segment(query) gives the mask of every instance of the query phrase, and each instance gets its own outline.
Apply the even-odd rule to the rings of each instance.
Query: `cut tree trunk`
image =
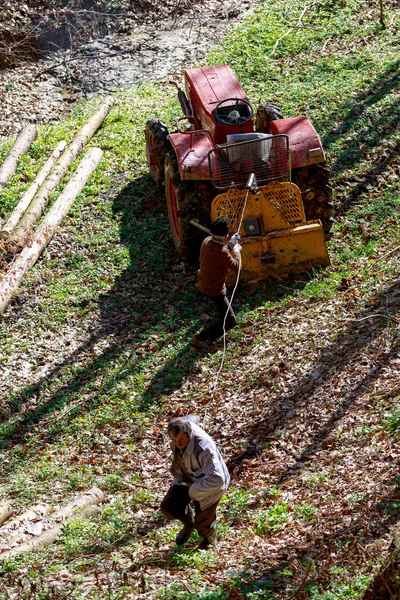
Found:
[[[36,231],[30,244],[26,246],[0,281],[0,314],[2,314],[9,303],[13,294],[18,287],[25,275],[34,264],[41,253],[51,240],[62,220],[85,185],[90,176],[96,168],[104,154],[100,148],[92,148],[87,153],[74,174],[55,203],[51,208]]]
[[[11,532],[13,533],[23,524],[27,521],[30,521],[36,518],[44,516],[48,511],[49,507],[45,505],[37,505],[27,510],[6,523],[5,525],[2,525],[0,533],[3,536],[5,531],[6,534]]]
[[[37,505],[17,516],[3,525],[0,530],[0,552],[4,549],[11,547],[16,544],[21,537],[26,535],[26,529],[29,525],[42,519],[49,511],[49,507],[45,505]]]
[[[67,143],[63,140],[56,147],[27,191],[23,195],[18,204],[13,211],[0,232],[0,239],[6,240],[14,230],[18,224],[18,223],[30,204],[35,195],[44,182],[47,177],[50,173],[55,163],[65,149]]]
[[[0,524],[4,522],[11,516],[12,512],[13,512],[11,507],[8,503],[4,502],[0,502]]]
[[[17,543],[26,533],[20,530],[20,536],[14,535],[13,538],[8,540],[8,547],[17,544],[4,552],[0,553],[0,561],[11,557],[16,554],[31,551],[51,544],[56,540],[67,523],[73,519],[82,518],[88,518],[101,511],[98,504],[103,503],[105,499],[104,493],[99,488],[92,488],[87,492],[78,497],[73,501],[52,513],[42,520],[42,532],[38,535],[31,535],[30,539]]]
[[[55,512],[51,514],[51,519],[56,520],[54,521],[62,520],[69,516],[74,512],[76,508],[82,508],[91,505],[95,505],[104,502],[105,496],[103,492],[98,488],[92,488],[92,489],[78,497],[72,502]]]
[[[50,545],[56,541],[66,524],[72,520],[77,519],[87,519],[101,511],[100,507],[95,505],[91,505],[84,508],[80,511],[74,514],[66,520],[51,527],[39,535],[34,537],[27,541],[22,543],[7,551],[0,554],[0,560],[4,560],[12,557],[20,553],[28,552]]]
[[[70,166],[99,128],[106,117],[109,113],[114,103],[113,97],[108,97],[103,103],[97,112],[92,115],[89,120],[82,128],[74,139],[65,150],[55,165],[50,174],[36,194],[18,225],[7,241],[8,249],[13,252],[17,251],[23,248],[27,242],[35,224],[42,214],[48,203],[50,195],[54,192],[56,188],[67,172]]]
[[[0,191],[4,188],[9,180],[15,172],[17,167],[18,159],[27,152],[37,135],[36,125],[30,124],[24,127],[18,135],[13,146],[7,155],[0,168]]]

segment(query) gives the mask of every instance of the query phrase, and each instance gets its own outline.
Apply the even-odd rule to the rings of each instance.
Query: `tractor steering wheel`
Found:
[[[241,98],[228,98],[218,103],[215,109],[215,116],[221,123],[232,126],[233,125],[241,125],[251,120],[254,115],[252,106],[248,100]],[[241,116],[238,109],[239,105],[247,105],[249,112],[249,116]],[[230,108],[229,114],[226,114],[226,108]],[[231,104],[234,103],[234,106]]]

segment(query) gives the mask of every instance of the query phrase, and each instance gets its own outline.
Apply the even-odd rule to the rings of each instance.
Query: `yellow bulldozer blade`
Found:
[[[327,251],[324,232],[320,221],[306,221],[299,188],[291,183],[272,182],[265,186],[258,188],[256,192],[234,188],[214,198],[211,208],[211,220],[223,215],[229,216],[231,234],[235,233],[240,226],[242,253],[242,266],[240,279],[247,281],[265,280],[268,276],[279,277],[308,270],[315,266],[330,266],[330,261]],[[228,285],[234,282],[228,279]]]

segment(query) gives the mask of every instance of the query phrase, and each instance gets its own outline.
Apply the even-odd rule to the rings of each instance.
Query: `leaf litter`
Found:
[[[307,598],[304,584],[313,583],[322,593],[330,587],[334,571],[342,569],[348,580],[370,572],[389,548],[392,525],[398,520],[398,441],[383,424],[399,407],[399,309],[400,281],[376,272],[372,281],[355,276],[342,279],[333,297],[317,298],[294,293],[300,280],[282,282],[288,297],[281,307],[261,307],[249,313],[228,341],[228,357],[215,393],[211,385],[221,358],[221,346],[212,355],[168,356],[176,341],[171,331],[160,341],[155,333],[149,342],[148,327],[151,311],[144,311],[140,321],[129,327],[130,313],[119,310],[119,325],[101,320],[100,309],[88,307],[77,324],[71,316],[60,329],[37,332],[29,324],[32,316],[41,317],[38,305],[22,292],[18,310],[9,315],[9,325],[19,336],[19,352],[7,357],[3,378],[5,421],[17,413],[17,425],[11,432],[12,451],[3,450],[2,483],[20,505],[27,500],[7,480],[17,463],[40,457],[61,466],[51,491],[51,502],[62,502],[72,491],[64,469],[78,467],[108,486],[109,511],[119,504],[119,516],[130,522],[119,537],[102,532],[94,532],[88,543],[68,556],[63,542],[33,560],[38,573],[38,589],[79,597],[105,597],[114,589],[128,586],[127,598],[151,598],[169,590],[171,598],[221,589],[227,598],[245,598],[247,588],[271,589],[273,597],[285,600],[298,590],[297,598]],[[228,500],[219,510],[220,544],[217,553],[204,553],[196,563],[193,543],[181,553],[172,550],[176,524],[166,524],[156,510],[168,485],[170,456],[165,425],[175,414],[196,413],[219,445],[234,477]],[[129,375],[137,379],[126,387],[130,396],[151,389],[153,404],[144,405],[143,414],[126,414],[125,421],[117,415],[117,406],[125,397],[122,385],[113,399],[116,415],[95,413],[96,406]],[[195,282],[195,274],[182,268],[170,270],[177,295]],[[178,383],[157,386],[157,378],[163,375],[163,362],[170,361],[184,372]],[[8,589],[28,589],[23,567],[3,577]],[[170,316],[179,311],[172,298],[160,293],[157,297],[158,308]],[[6,402],[21,391],[21,380],[30,384],[32,393],[21,396],[18,406]],[[65,394],[67,402],[48,412],[40,410],[46,402]],[[384,266],[391,273],[398,271],[398,255],[392,254]],[[45,569],[48,560],[65,565],[54,576]],[[237,296],[244,308],[252,289],[244,287]],[[75,396],[69,369],[73,368],[81,395]],[[105,360],[115,369],[112,377],[102,371]],[[139,372],[141,361],[153,362],[153,369]],[[148,290],[138,290],[140,301],[149,297]],[[260,286],[268,296],[268,286],[277,286],[275,281]],[[91,409],[95,414],[94,426],[87,418]],[[130,286],[122,296],[127,303],[131,292]],[[46,288],[45,278],[38,288],[38,295]],[[42,499],[47,500],[46,488],[41,486]],[[67,428],[77,420],[77,430]],[[32,484],[26,477],[24,489]],[[361,258],[353,271],[361,268]]]

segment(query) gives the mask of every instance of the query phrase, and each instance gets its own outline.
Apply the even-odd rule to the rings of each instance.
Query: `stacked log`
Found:
[[[108,97],[82,128],[67,148],[62,141],[53,152],[29,189],[23,196],[0,233],[0,239],[7,239],[5,249],[12,253],[22,250],[19,256],[0,280],[0,315],[8,305],[13,294],[24,276],[50,241],[61,221],[84,186],[101,159],[103,152],[99,149],[93,149],[89,151],[59,198],[44,219],[30,240],[35,223],[42,215],[49,201],[49,197],[55,190],[76,158],[101,125],[113,106],[114,98]],[[18,157],[27,149],[27,138],[32,142],[36,134],[36,129],[31,126],[25,130],[24,136],[19,136],[0,170],[0,189],[7,181]]]
[[[92,148],[87,153],[72,177],[57,200],[51,208],[36,231],[32,240],[23,250],[0,281],[0,314],[4,312],[16,290],[27,272],[35,263],[41,253],[51,240],[57,228],[77,197],[84,187],[88,179],[99,163],[103,155],[102,149],[96,148]]]
[[[67,144],[66,141],[61,141],[54,150],[29,188],[23,195],[0,232],[0,239],[6,240],[14,230],[36,194],[53,168],[55,163],[65,149]]]
[[[70,166],[93,136],[96,132],[110,111],[114,103],[113,97],[108,97],[97,111],[93,114],[89,120],[82,128],[60,157],[51,172],[35,195],[8,241],[10,249],[14,252],[20,250],[25,246],[36,223],[43,213],[49,201],[50,197],[66,174]]]
[[[3,523],[0,529],[0,553],[5,550],[30,537],[34,532],[38,522],[42,520],[45,515],[49,512],[49,507],[45,505],[38,505],[33,507],[12,519]]]

